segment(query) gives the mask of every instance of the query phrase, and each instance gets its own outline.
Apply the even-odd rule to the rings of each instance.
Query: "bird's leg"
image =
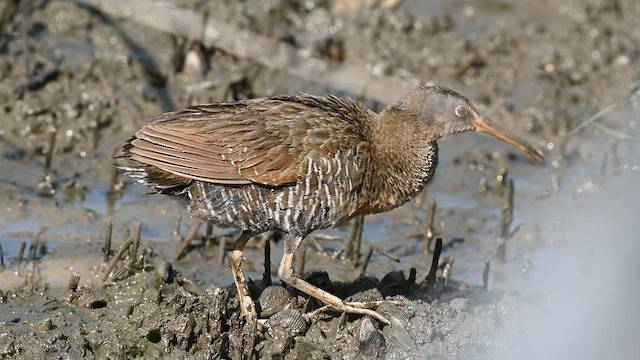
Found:
[[[285,251],[278,270],[278,277],[287,284],[321,301],[330,307],[339,311],[370,316],[386,324],[390,322],[380,314],[370,309],[377,306],[380,302],[345,302],[341,299],[305,281],[294,274],[293,269],[293,256],[303,239],[302,237],[285,234],[284,240],[285,244]]]
[[[243,249],[247,242],[254,234],[244,231],[234,242],[234,249],[228,252],[227,256],[237,289],[240,305],[241,315],[245,318],[248,323],[254,323],[257,319],[257,315],[253,301],[250,296],[241,265],[243,257]]]

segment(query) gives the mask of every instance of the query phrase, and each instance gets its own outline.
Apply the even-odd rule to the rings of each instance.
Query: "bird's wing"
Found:
[[[357,146],[364,141],[366,128],[358,124],[367,122],[366,117],[375,116],[371,111],[362,105],[343,98],[297,95],[286,97],[197,106],[165,114],[136,133],[123,148],[123,157],[145,164],[184,178],[214,183],[239,185],[253,183],[275,186],[288,184],[303,180],[308,168],[308,160],[334,156],[342,151],[347,152],[349,147]]]

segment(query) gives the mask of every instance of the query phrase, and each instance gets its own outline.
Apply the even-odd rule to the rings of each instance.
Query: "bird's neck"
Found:
[[[428,139],[429,134],[425,134],[417,127],[416,123],[407,120],[392,112],[386,110],[381,113],[372,129],[373,138],[368,170],[363,190],[363,200],[359,214],[375,213],[384,212],[400,206],[415,197],[424,187],[434,174],[437,164],[437,145],[435,139]]]

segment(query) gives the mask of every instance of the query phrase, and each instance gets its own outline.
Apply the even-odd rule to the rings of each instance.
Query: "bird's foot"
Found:
[[[406,302],[399,300],[380,300],[382,301],[360,302],[344,302],[338,305],[326,305],[308,314],[308,316],[312,317],[327,310],[331,310],[349,313],[369,316],[387,325],[391,324],[386,318],[379,313],[371,309],[374,309],[383,303],[389,303],[397,305],[405,305]]]
[[[407,304],[405,301],[401,300],[378,300],[380,301],[358,302],[345,302],[345,305],[352,306],[357,308],[368,309],[373,309],[384,303],[392,304],[401,306]]]

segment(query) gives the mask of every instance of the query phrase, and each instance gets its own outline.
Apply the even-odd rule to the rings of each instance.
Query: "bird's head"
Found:
[[[435,141],[450,134],[472,130],[493,136],[517,148],[538,162],[543,163],[544,159],[538,151],[518,137],[501,128],[487,117],[481,115],[474,105],[464,96],[458,92],[447,88],[432,86],[426,86],[417,88],[403,97],[384,111],[401,116],[397,118],[411,119],[418,128],[414,130],[427,135],[427,141]]]

